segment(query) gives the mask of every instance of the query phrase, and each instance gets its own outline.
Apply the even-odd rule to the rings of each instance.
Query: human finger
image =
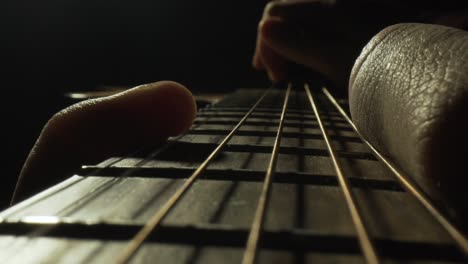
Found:
[[[375,36],[364,49],[354,65],[349,88],[350,108],[353,119],[362,134],[384,154],[392,159],[403,171],[409,175],[435,200],[454,210],[463,219],[468,219],[468,207],[465,202],[467,198],[465,190],[468,180],[463,174],[468,153],[467,127],[468,95],[468,32],[449,27],[426,24],[398,24],[386,28]]]
[[[196,107],[195,102],[189,90],[176,82],[165,81],[140,86],[113,96],[84,101],[64,109],[52,117],[47,123],[29,155],[21,172],[16,188],[13,201],[18,201],[31,195],[55,183],[68,176],[82,164],[98,162],[111,155],[122,155],[134,150],[142,145],[153,144],[164,141],[167,137],[179,134],[189,128],[196,114]]]
[[[263,67],[267,73],[270,80],[275,82],[282,81],[286,76],[288,61],[284,57],[277,53],[277,51],[271,48],[265,40],[260,36],[260,43],[258,47],[258,57],[259,57]],[[260,35],[262,35],[264,30],[265,25],[269,20],[278,19],[280,18],[272,18],[262,21],[259,25],[259,29]]]

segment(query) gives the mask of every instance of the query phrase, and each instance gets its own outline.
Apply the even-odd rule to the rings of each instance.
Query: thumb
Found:
[[[196,104],[189,90],[176,82],[164,81],[140,86],[112,96],[80,102],[65,109],[54,115],[47,123],[29,155],[22,169],[16,188],[13,200],[15,202],[35,193],[51,185],[56,183],[76,170],[84,163],[95,163],[111,155],[122,155],[134,150],[142,145],[159,143],[171,136],[178,135],[190,127],[196,114]]]
[[[354,122],[364,136],[384,154],[392,159],[402,170],[413,178],[432,199],[455,210],[460,218],[468,219],[467,193],[465,189],[468,182],[466,175],[466,158],[468,154],[468,140],[466,136],[468,131],[468,64],[468,32],[453,28],[436,25],[411,23],[393,25],[383,30],[371,40],[357,60],[352,73],[349,96],[350,109]]]

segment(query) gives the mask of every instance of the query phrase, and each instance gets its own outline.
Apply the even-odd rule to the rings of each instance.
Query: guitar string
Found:
[[[370,238],[366,227],[364,223],[353,194],[348,180],[343,173],[336,157],[335,151],[332,147],[326,130],[325,129],[313,95],[310,90],[309,84],[305,82],[304,88],[310,103],[315,115],[326,145],[342,191],[353,222],[364,257],[367,263],[375,264],[379,262],[375,248]]]
[[[197,179],[205,170],[212,160],[220,153],[222,149],[229,141],[233,137],[235,133],[243,124],[271,90],[271,88],[266,90],[263,94],[245,115],[217,147],[199,167],[194,172],[184,183],[163,205],[149,220],[131,240],[126,245],[122,252],[117,259],[117,263],[126,263],[131,260],[131,259],[140,248],[144,242],[153,231],[154,229],[158,227],[167,214],[172,210],[180,199],[193,184]]]
[[[328,99],[346,120],[361,139],[369,148],[377,158],[381,161],[392,171],[394,175],[407,191],[413,195],[421,204],[439,223],[448,233],[452,238],[465,256],[468,257],[468,240],[446,217],[436,208],[419,188],[415,184],[408,180],[407,176],[394,166],[392,162],[388,160],[363,137],[355,125],[327,88],[323,87],[322,91]]]
[[[269,198],[271,190],[272,181],[276,169],[276,165],[281,141],[281,137],[284,124],[285,116],[292,87],[291,82],[287,88],[284,101],[279,123],[277,133],[268,167],[265,176],[260,196],[257,205],[253,222],[251,226],[247,242],[247,245],[243,257],[242,264],[251,264],[255,263],[262,229],[265,217],[266,208]]]

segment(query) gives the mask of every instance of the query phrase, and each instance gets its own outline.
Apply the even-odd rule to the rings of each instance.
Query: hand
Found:
[[[258,26],[257,42],[253,62],[254,68],[266,70],[271,81],[280,81],[287,78],[288,63],[292,62],[300,64],[323,74],[336,84],[343,87],[347,86],[349,75],[355,59],[369,39],[382,28],[384,23],[375,18],[376,14],[371,10],[364,10],[354,7],[341,8],[332,6],[320,1],[301,0],[303,1],[275,1],[268,4],[264,11],[263,17]]]
[[[320,72],[342,87],[347,87],[349,79],[351,113],[356,124],[365,137],[414,179],[435,200],[455,209],[458,215],[468,219],[468,208],[463,202],[467,197],[462,195],[466,180],[459,175],[463,169],[468,141],[464,135],[468,132],[466,116],[468,97],[466,91],[468,84],[466,76],[468,62],[466,54],[468,39],[466,32],[452,28],[423,24],[401,24],[385,28],[377,34],[379,27],[393,25],[389,19],[376,20],[371,17],[382,13],[366,9],[364,13],[357,14],[355,10],[329,6],[320,1],[273,1],[266,8],[258,28],[257,43],[253,64],[256,69],[265,69],[273,82],[287,78],[288,63],[294,62]],[[430,19],[434,22],[466,29],[467,14],[456,13]],[[381,22],[372,27],[367,26],[372,19]],[[354,63],[364,45],[375,35]],[[413,22],[416,15],[413,11]],[[350,78],[353,63],[354,67]]]
[[[19,178],[13,198],[13,202],[17,202],[62,180],[78,169],[83,164],[89,164],[99,162],[110,156],[127,154],[141,146],[161,142],[171,136],[178,135],[190,127],[196,114],[196,104],[189,90],[177,83],[165,81],[140,86],[112,96],[84,101],[66,108],[53,116],[47,123],[25,162]]]

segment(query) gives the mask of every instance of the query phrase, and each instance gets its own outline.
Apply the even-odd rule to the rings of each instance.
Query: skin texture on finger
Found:
[[[140,86],[110,97],[88,100],[71,106],[54,115],[45,126],[22,169],[14,195],[13,202],[19,201],[68,177],[84,163],[92,164],[114,155],[124,155],[144,145],[161,143],[170,136],[178,135],[190,127],[196,115],[196,104],[189,90],[176,82],[164,81]]]
[[[387,28],[378,34],[371,40],[357,60],[353,70],[349,90],[351,115],[362,134],[382,152],[396,163],[403,171],[409,175],[435,200],[456,212],[460,219],[468,220],[467,194],[465,190],[468,183],[465,164],[468,153],[468,114],[468,46],[468,32],[448,27],[424,24],[399,24]]]

